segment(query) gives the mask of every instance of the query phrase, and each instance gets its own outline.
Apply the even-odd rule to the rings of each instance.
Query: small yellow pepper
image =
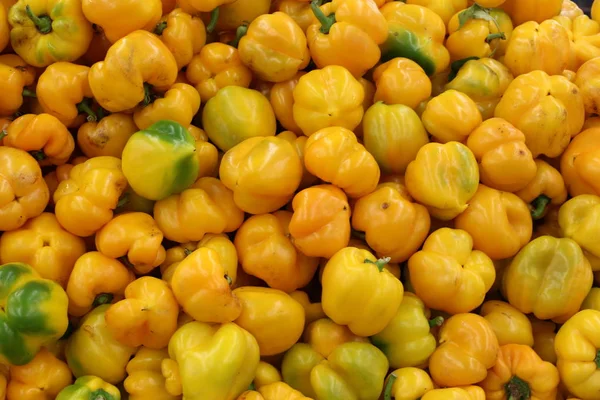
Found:
[[[596,287],[593,287],[588,294],[584,300],[581,307],[581,310],[590,309],[596,310],[600,311],[600,288]]]
[[[595,272],[599,266],[597,260],[600,256],[600,246],[596,243],[599,232],[598,225],[598,221],[600,217],[600,197],[593,195],[579,195],[569,200],[560,207],[558,220],[564,237],[574,240],[581,248],[592,265],[592,268]]]
[[[275,83],[271,89],[269,95],[270,102],[279,123],[286,129],[298,135],[302,135],[302,131],[294,119],[293,112],[293,107],[294,103],[293,92],[302,76],[306,74],[304,71],[300,71],[291,78],[281,82]]]
[[[384,399],[387,400],[417,400],[422,398],[427,392],[434,390],[434,385],[429,374],[422,369],[411,367],[407,367],[394,370],[388,377],[386,384],[386,391],[384,392]],[[389,394],[389,398],[385,396]]]
[[[208,141],[208,137],[204,131],[196,126],[189,125],[188,130],[195,140],[196,155],[197,155],[199,167],[198,178],[207,177],[217,177],[220,160],[222,156],[214,145]]]
[[[34,68],[28,65],[18,56],[9,54],[0,55],[0,78],[3,83],[3,94],[0,98],[0,116],[3,117],[12,115],[20,109],[24,102],[24,97],[29,97],[34,95],[34,91],[26,88],[34,83],[36,76],[36,72]]]
[[[323,357],[327,358],[340,344],[351,342],[362,342],[369,343],[369,339],[356,335],[346,326],[337,324],[328,318],[322,318],[315,321],[306,327],[303,336],[303,341],[308,344]]]
[[[468,4],[467,0],[453,0],[449,1],[443,0],[407,0],[406,3],[418,5],[429,8],[441,17],[445,25],[447,25],[454,14],[467,8]],[[496,5],[492,5],[486,4],[492,1],[501,2],[504,0],[481,0],[477,3],[484,7],[488,8],[491,7],[496,7]],[[383,0],[386,4],[390,0]]]
[[[196,54],[199,54],[206,42],[206,28],[201,18],[189,14],[178,8],[163,16],[154,29],[154,33],[156,33],[174,56],[179,70],[188,65]],[[144,9],[149,5],[144,2]]]
[[[534,339],[531,322],[523,313],[508,303],[496,300],[490,300],[483,303],[479,314],[485,318],[491,325],[496,335],[500,346],[507,344],[519,344],[532,347],[534,343]]]
[[[575,79],[575,83],[581,91],[585,106],[586,112],[592,114],[597,114],[600,106],[600,97],[598,94],[598,86],[600,83],[597,78],[597,75],[600,70],[600,59],[595,58],[588,61],[579,68]]]
[[[377,88],[375,93],[374,102],[382,101],[389,105],[394,104],[402,104],[414,109],[423,101],[430,97],[432,85],[429,78],[421,66],[412,60],[405,58],[397,57],[378,66],[373,72],[373,79]]]
[[[112,156],[111,157],[121,158],[125,146],[130,137],[139,130],[135,123],[131,115],[123,113],[114,113],[100,119],[99,121],[87,122],[80,126],[77,132],[77,143],[82,152],[88,157]]]
[[[464,386],[458,387],[435,389],[427,392],[420,400],[484,400],[486,399],[484,390],[478,386]]]
[[[167,392],[165,385],[165,379],[161,372],[161,365],[163,360],[169,358],[167,349],[156,350],[145,347],[141,347],[136,353],[134,357],[129,361],[126,367],[127,376],[122,384],[129,395],[129,400],[145,400],[149,399],[156,400],[177,400],[178,396],[173,396]]]
[[[135,111],[133,118],[135,123],[140,130],[147,129],[157,122],[164,120],[168,120],[176,122],[184,126],[189,126],[200,107],[200,96],[195,88],[189,84],[181,83],[175,83],[163,94],[158,97],[151,89],[144,100],[142,107]]]
[[[575,136],[562,155],[560,169],[566,186],[569,193],[572,197],[584,194],[589,194],[600,195],[600,181],[594,178],[598,175],[596,166],[600,159],[600,129],[596,128],[590,128]]]
[[[530,0],[526,1],[518,0],[507,0],[500,5],[510,16],[515,26],[520,25],[528,21],[532,21],[541,22],[557,15],[561,12],[562,4],[563,0]]]
[[[306,168],[304,163],[304,159],[305,149],[308,138],[304,135],[296,136],[295,132],[289,131],[284,131],[276,136],[289,142],[293,145],[297,152],[301,160],[303,167],[303,173],[299,189],[303,189],[311,186],[317,183],[318,178],[311,174]]]
[[[261,360],[258,365],[256,371],[255,377],[253,383],[256,389],[259,389],[270,384],[282,381],[282,376],[278,369],[274,366],[266,362]]]
[[[534,317],[530,317],[533,332],[534,342],[533,348],[542,360],[555,364],[557,360],[555,348],[556,324],[551,321],[543,321]]]
[[[8,44],[10,40],[10,28],[8,20],[8,11],[4,6],[0,6],[0,53],[4,50]]]
[[[325,314],[322,308],[322,304],[319,302],[313,303],[306,292],[297,290],[289,294],[291,297],[302,305],[305,311],[305,325],[308,325],[315,321],[325,317]]]
[[[568,195],[564,181],[559,171],[546,162],[539,159],[535,161],[537,168],[537,172],[534,178],[530,181],[526,187],[514,193],[527,203],[531,203],[530,208],[532,209],[531,214],[534,220],[542,218],[548,211],[547,205],[560,206],[566,201]]]
[[[433,98],[428,102],[422,115],[422,120],[425,128],[439,143],[446,143],[452,141],[461,142],[465,141],[471,132],[481,124],[482,120],[482,116],[475,102],[467,95],[461,92],[450,89]]]

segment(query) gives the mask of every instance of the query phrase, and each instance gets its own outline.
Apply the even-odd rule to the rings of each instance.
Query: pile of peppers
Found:
[[[600,400],[600,0],[595,0],[589,16],[568,0],[0,0],[0,400]]]

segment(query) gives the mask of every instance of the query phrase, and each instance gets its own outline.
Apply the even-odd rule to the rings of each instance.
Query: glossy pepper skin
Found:
[[[559,171],[546,162],[539,159],[535,161],[537,167],[537,171],[535,176],[526,187],[515,193],[518,196],[525,202],[530,204],[531,212],[532,217],[537,220],[543,217],[548,212],[548,206],[561,206],[566,200],[568,195],[564,180]]]
[[[439,333],[439,345],[430,358],[429,369],[433,381],[440,386],[461,386],[470,385],[481,381],[486,377],[488,369],[494,366],[499,348],[498,340],[489,322],[479,315],[468,313],[454,315],[443,324]]]
[[[464,10],[470,4],[465,0],[453,0],[449,1],[441,0],[407,0],[407,4],[414,4],[429,8],[441,17],[445,25],[447,25],[453,15],[459,11]],[[479,1],[483,7],[493,7],[489,5],[485,5],[486,1],[487,0]],[[386,0],[379,0],[380,3],[386,3],[391,2]]]
[[[0,77],[3,83],[3,95],[0,99],[0,116],[11,116],[21,108],[24,100],[23,95],[25,87],[33,84],[35,80],[36,76],[34,68],[28,65],[19,57],[15,55],[11,57],[18,65],[13,65],[16,63],[8,63],[6,57],[10,55],[2,55],[0,58]],[[31,92],[24,92],[30,96]]]
[[[208,141],[208,137],[203,130],[192,125],[190,125],[187,130],[191,133],[195,140],[196,154],[199,161],[199,171],[198,178],[207,177],[216,177],[218,173],[218,167],[222,156],[214,145]]]
[[[503,118],[525,134],[527,145],[535,158],[542,154],[551,157],[557,157],[566,149],[571,138],[579,133],[583,124],[585,111],[580,90],[564,76],[550,76],[543,71],[534,71],[520,76],[512,81],[495,109],[495,117]],[[539,110],[544,110],[542,115]]]
[[[52,280],[65,287],[76,260],[87,251],[83,239],[68,232],[61,227],[54,214],[45,212],[27,221],[20,229],[6,232],[0,238],[0,263],[6,263],[19,262],[28,264],[39,273],[42,278]]]
[[[326,359],[309,345],[304,343],[295,344],[285,355],[282,362],[282,374],[285,382],[305,395],[315,399],[341,398],[363,400],[377,400],[382,392],[384,380],[388,370],[388,362],[384,354],[370,343],[349,342],[337,346]]]
[[[28,220],[41,214],[47,206],[49,198],[49,189],[44,179],[39,165],[35,159],[25,151],[5,146],[0,146],[0,164],[4,166],[0,171],[0,184],[2,188],[0,192],[0,231],[10,231],[22,227]]]
[[[62,181],[54,193],[55,214],[60,224],[68,231],[78,236],[83,237],[91,236],[112,219],[114,210],[117,206],[120,197],[128,186],[126,178],[121,169],[121,160],[115,157],[103,156],[90,159],[81,164],[74,166],[69,175],[69,179]]]
[[[429,374],[422,369],[411,367],[407,367],[403,368],[397,369],[389,375],[385,384],[384,397],[389,393],[390,399],[399,400],[415,400],[419,399],[428,392],[434,390],[434,385]],[[391,379],[395,379],[391,384],[391,389],[388,389]]]
[[[376,90],[374,98],[375,103],[381,101],[389,105],[398,104],[402,104],[414,109],[423,101],[430,97],[432,85],[429,78],[421,66],[408,58],[397,57],[376,67],[373,73],[373,79],[376,85]]]
[[[294,103],[293,108],[293,118],[304,134],[308,137],[321,129],[335,126],[353,130],[360,124],[364,113],[363,103],[365,95],[365,90],[358,80],[354,77],[348,69],[337,65],[331,65],[323,68],[311,71],[301,77],[293,92]]]
[[[228,0],[226,3],[219,7],[219,16],[215,30],[219,32],[226,31],[234,31],[241,25],[245,23],[250,23],[255,19],[261,15],[269,13],[271,2],[270,0],[244,0],[232,2]]]
[[[475,195],[479,182],[479,171],[475,157],[468,147],[458,142],[450,142],[445,144],[431,143],[425,145],[419,149],[415,160],[408,165],[405,177],[406,186],[411,196],[420,203],[426,206],[432,216],[442,220],[451,220],[465,210],[470,199]]]
[[[525,345],[530,347],[534,345],[534,340],[531,323],[527,316],[517,309],[506,302],[495,300],[490,300],[482,304],[480,315],[484,317],[491,325],[498,339],[499,345],[514,344]]]
[[[221,325],[211,325],[195,321],[181,326],[171,338],[168,348],[170,360],[164,360],[162,364],[162,374],[178,366],[181,382],[176,394],[173,388],[166,388],[173,395],[183,394],[188,400],[235,400],[240,394],[246,390],[253,379],[259,360],[259,347],[254,337],[248,332],[234,323],[228,323]]]
[[[453,314],[469,312],[482,304],[484,297],[494,282],[496,274],[492,261],[484,252],[477,250],[473,250],[473,239],[467,232],[459,229],[441,228],[432,233],[424,243],[422,250],[411,256],[408,262],[411,282],[415,292],[427,307]]]
[[[68,386],[61,391],[56,398],[56,400],[94,400],[100,398],[107,400],[120,400],[121,396],[118,388],[106,382],[100,378],[92,375],[87,375],[79,378],[71,385]]]
[[[0,299],[3,309],[0,315],[3,327],[0,338],[0,360],[4,363],[20,366],[31,362],[42,347],[58,340],[67,330],[68,322],[67,313],[68,299],[63,289],[55,282],[41,278],[39,274],[29,265],[21,263],[8,263],[0,266],[0,282],[3,288]],[[31,303],[32,299],[36,299],[35,303]]]
[[[320,302],[311,302],[307,292],[298,290],[291,293],[289,295],[302,305],[305,310],[305,324],[308,325],[317,320],[325,317],[325,315]]]
[[[168,48],[175,58],[177,64],[178,70],[188,65],[194,56],[199,53],[206,42],[206,28],[201,18],[189,14],[178,8],[163,16],[154,29],[154,33],[160,36],[161,40]],[[144,2],[144,8],[148,6]]]
[[[584,64],[577,70],[577,74],[575,79],[575,83],[580,89],[584,100],[585,108],[587,113],[596,114],[600,104],[600,98],[596,93],[598,85],[597,74],[600,67],[598,60],[592,59]]]
[[[306,397],[299,391],[292,388],[284,382],[274,382],[274,383],[260,387],[257,392],[246,392],[236,399],[239,400],[275,400],[284,398],[288,400],[313,400],[307,397]]]
[[[386,41],[381,44],[382,61],[388,61],[396,57],[402,57],[410,59],[418,63],[429,76],[447,69],[450,63],[450,56],[448,50],[443,45],[446,34],[446,27],[442,18],[429,8],[414,4],[405,4],[401,2],[389,2],[380,9],[388,24],[388,36]]]
[[[52,164],[57,165],[65,164],[73,153],[75,145],[74,140],[67,128],[60,120],[49,114],[25,114],[12,122],[6,130],[6,135],[3,142],[5,146],[18,148],[32,153],[32,155],[44,165]]]
[[[571,196],[576,196],[584,194],[589,194],[600,195],[600,184],[596,178],[597,164],[600,157],[600,129],[596,128],[591,128],[582,132],[575,137],[564,152],[561,158],[560,170],[568,191]]]
[[[334,65],[338,65],[347,69],[356,77],[364,75],[366,71],[376,65],[380,58],[381,52],[378,46],[386,40],[388,35],[386,20],[373,0],[335,0],[330,4],[326,4],[320,7],[315,3],[311,7],[318,21],[310,25],[306,32],[311,55],[318,68]],[[356,52],[360,53],[362,57],[355,57]]]
[[[305,329],[303,336],[303,342],[308,344],[322,356],[326,358],[341,344],[351,342],[360,342],[369,343],[369,339],[353,334],[347,326],[337,324],[328,318],[322,318],[308,325]]]
[[[333,255],[326,264],[322,278],[322,305],[326,315],[339,325],[347,325],[354,334],[361,336],[370,336],[381,332],[393,318],[401,303],[404,289],[402,283],[388,271],[383,268],[389,259],[378,260],[368,251],[352,247],[346,247]]]
[[[600,247],[595,243],[594,238],[597,234],[596,224],[593,222],[598,220],[600,208],[600,197],[593,195],[581,195],[573,198],[566,202],[560,208],[558,216],[558,221],[564,237],[572,239],[580,246],[589,262],[590,262],[594,271],[598,270],[598,259],[600,256]]]
[[[88,157],[92,157],[109,156],[118,158],[122,157],[123,150],[130,137],[139,130],[133,120],[133,116],[123,113],[114,113],[100,119],[99,121],[87,122],[80,126],[77,132],[77,143],[81,151]]]
[[[277,135],[278,137],[287,141],[291,143],[296,150],[301,160],[303,167],[303,173],[299,188],[302,189],[309,187],[317,183],[318,178],[313,175],[306,169],[306,165],[304,163],[304,156],[306,148],[308,137],[303,135],[297,136],[294,132],[290,131],[284,131]]]
[[[10,10],[8,16],[9,22],[12,27],[10,34],[12,49],[30,65],[37,67],[44,67],[59,61],[75,61],[86,52],[91,41],[93,32],[91,23],[87,20],[82,11],[82,0],[52,0],[48,1],[40,0],[33,1],[19,0]]]
[[[8,10],[2,6],[0,9],[0,53],[4,50],[10,41],[10,29],[8,21]]]
[[[145,347],[141,347],[136,353],[134,358],[130,360],[126,367],[127,377],[123,383],[125,389],[129,395],[129,400],[141,400],[150,398],[158,400],[176,400],[179,398],[170,394],[166,391],[165,378],[162,374],[161,369],[162,360],[168,359],[168,352],[166,348],[158,350],[152,349]]]
[[[427,104],[421,116],[425,129],[436,139],[441,143],[446,143],[451,141],[462,142],[467,138],[472,131],[480,125],[482,121],[482,117],[476,103],[467,95],[459,91],[450,89],[431,99]]]
[[[541,22],[559,14],[562,7],[562,0],[548,0],[550,1],[540,0],[523,1],[515,0],[506,0],[501,6],[510,16],[515,26],[520,25],[528,21],[532,21]]]
[[[166,120],[177,122],[181,125],[186,126],[190,125],[194,116],[198,111],[200,107],[200,96],[193,86],[185,83],[175,83],[157,99],[155,94],[150,94],[150,100],[147,104],[144,99],[144,105],[134,113],[134,120],[138,128],[143,130],[151,128],[154,124],[161,123]]]
[[[81,320],[77,329],[69,338],[65,350],[66,360],[76,378],[92,375],[112,384],[116,384],[124,379],[126,375],[126,366],[131,356],[136,352],[137,348],[122,344],[113,337],[107,325],[105,318],[106,312],[110,306],[107,304],[96,307]]]
[[[527,314],[532,313],[538,318],[543,320],[550,319],[558,323],[564,322],[578,311],[592,284],[592,270],[588,261],[575,241],[567,238],[556,238],[548,236],[542,236],[533,240],[522,249],[513,260],[503,276],[503,292],[510,303],[522,312]]]
[[[131,110],[144,100],[146,92],[145,86],[169,87],[174,83],[177,77],[177,62],[167,47],[157,36],[142,30],[131,33],[115,42],[110,48],[104,60],[94,64],[91,69],[88,76],[90,87],[95,98],[101,107],[111,112],[117,112]]]

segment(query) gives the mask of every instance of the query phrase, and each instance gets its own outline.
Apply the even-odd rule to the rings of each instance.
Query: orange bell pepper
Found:
[[[100,121],[87,122],[80,126],[77,132],[77,143],[81,151],[88,157],[113,156],[111,157],[121,158],[125,146],[129,138],[139,130],[134,121],[131,115],[123,113],[113,113],[98,120]]]

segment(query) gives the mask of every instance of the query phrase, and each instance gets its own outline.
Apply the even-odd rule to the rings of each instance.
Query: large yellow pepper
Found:
[[[103,400],[121,400],[121,395],[118,388],[96,376],[88,375],[79,378],[71,385],[64,388],[58,395],[55,400],[87,400],[97,398],[102,395]]]
[[[394,370],[388,377],[384,393],[384,400],[416,400],[420,399],[428,392],[434,390],[434,385],[428,373],[419,368],[409,367]]]
[[[124,379],[126,375],[126,366],[132,356],[138,348],[122,344],[113,337],[105,319],[105,315],[110,305],[100,305],[87,314],[80,322],[78,328],[68,339],[65,351],[66,359],[71,370],[76,378],[88,375],[96,376],[111,384],[116,384]]]
[[[564,237],[572,239],[580,246],[591,265],[593,270],[597,271],[600,266],[599,260],[600,256],[600,248],[594,239],[598,237],[598,233],[597,222],[600,217],[600,197],[593,195],[579,195],[569,200],[560,208],[558,220]]]
[[[180,377],[180,385],[167,385],[167,391],[173,395],[183,394],[187,400],[234,400],[247,389],[254,377],[259,361],[259,347],[255,338],[248,332],[234,323],[228,323],[221,325],[212,325],[194,321],[181,326],[171,338],[168,348],[170,359],[163,360],[162,367],[163,375],[170,374],[177,370]]]
[[[531,322],[526,315],[508,303],[496,300],[490,300],[483,303],[480,313],[491,325],[496,335],[500,346],[507,344],[520,344],[528,346],[533,346],[534,340]]]
[[[73,167],[67,180],[61,181],[53,196],[55,204],[55,214],[60,224],[68,231],[78,236],[85,237],[90,236],[96,232],[113,218],[113,212],[117,207],[121,196],[127,187],[127,181],[121,169],[121,160],[114,157],[105,156],[103,157],[95,157]]]
[[[429,78],[421,66],[412,60],[405,58],[397,57],[378,66],[373,72],[373,79],[376,85],[376,89],[374,100],[376,102],[382,101],[389,105],[396,104],[402,104],[414,109],[423,101],[429,98],[431,95],[432,84]]]
[[[550,319],[558,323],[563,322],[577,312],[591,287],[593,278],[590,264],[575,241],[567,238],[556,238],[548,236],[542,236],[533,240],[522,249],[513,260],[504,274],[503,281],[503,291],[507,299],[511,304],[522,312],[527,314],[532,313],[541,320]]]
[[[157,94],[153,91],[149,89],[141,107],[136,110],[133,117],[136,124],[139,129],[144,130],[161,121],[166,120],[177,122],[183,126],[189,126],[200,107],[201,100],[198,91],[192,86],[185,83],[175,83],[166,92]]]
[[[314,70],[302,76],[293,92],[294,103],[293,108],[293,118],[304,134],[308,137],[321,129],[335,126],[353,130],[360,124],[364,113],[363,103],[365,95],[365,90],[359,81],[343,66],[332,65],[321,69]]]
[[[600,83],[597,78],[600,67],[600,59],[592,59],[581,66],[577,71],[575,83],[581,91],[584,101],[586,112],[592,114],[598,113],[600,104],[600,97],[598,94],[598,86]]]
[[[551,157],[557,157],[566,149],[571,138],[579,133],[583,125],[585,114],[583,98],[579,89],[565,77],[556,75],[551,77],[543,71],[534,71],[517,77],[509,86],[495,109],[495,116],[505,119],[526,135],[526,143],[535,158],[541,154]],[[528,59],[534,58],[530,55]]]
[[[278,137],[255,137],[244,141],[225,153],[221,162],[219,172],[222,183],[232,191],[235,204],[243,211],[253,214],[261,214],[275,211],[283,206],[291,200],[301,181],[303,170],[300,158],[295,148],[287,141]],[[308,142],[307,142],[305,159],[308,156]],[[308,162],[305,160],[308,169]]]
[[[438,385],[444,387],[450,387],[470,385],[482,381],[487,375],[488,371],[496,362],[499,347],[498,340],[490,323],[484,318],[476,314],[468,313],[464,314],[457,314],[448,319],[442,326],[439,333],[439,345],[430,357],[429,368],[433,381]]]
[[[0,56],[0,78],[3,83],[3,94],[0,98],[0,116],[10,116],[17,112],[22,106],[24,101],[24,97],[29,97],[35,95],[34,91],[26,88],[34,83],[36,77],[36,73],[34,68],[28,65],[19,57],[15,55],[6,54]]]
[[[322,318],[315,321],[306,327],[303,336],[303,342],[308,344],[322,356],[326,358],[341,344],[351,342],[362,342],[369,343],[369,339],[353,334],[347,326],[337,324],[328,318]]]
[[[80,126],[77,132],[77,143],[81,151],[88,157],[113,156],[111,157],[121,158],[124,149],[128,140],[138,129],[131,115],[123,113],[114,113],[100,119],[99,121],[87,122]]]
[[[154,29],[154,31],[168,48],[175,58],[179,70],[188,65],[196,54],[199,54],[206,42],[206,28],[201,18],[189,14],[178,8],[163,16]],[[147,12],[148,3],[144,3],[142,8]]]
[[[390,257],[391,262],[403,262],[416,252],[423,243],[430,230],[430,215],[424,206],[413,201],[403,184],[396,182],[384,182],[379,185],[374,192],[358,199],[354,205],[352,220],[352,227],[359,232],[364,232],[367,244],[375,251],[378,257]]]
[[[368,251],[351,247],[347,247],[334,254],[327,263],[324,269],[322,279],[322,306],[327,316],[340,325],[347,325],[354,334],[361,336],[370,336],[381,332],[395,316],[401,303],[404,291],[402,283],[388,271],[383,268],[389,262],[389,258],[379,260]]]
[[[20,0],[9,10],[8,19],[12,28],[10,33],[12,49],[30,65],[37,67],[44,67],[59,61],[74,61],[85,54],[90,44],[93,32],[91,23],[87,20],[82,11],[82,0]]]
[[[165,384],[165,379],[162,374],[161,369],[161,365],[163,360],[169,357],[167,349],[156,350],[144,347],[141,347],[136,353],[134,357],[129,361],[126,367],[127,377],[122,384],[129,395],[129,400],[145,400],[149,399],[156,400],[178,400],[179,398],[168,393]]]
[[[596,398],[600,388],[599,372],[600,368],[600,311],[594,310],[583,310],[573,316],[561,326],[556,336],[555,345],[557,356],[557,365],[561,381],[568,391],[582,400],[592,400]]]
[[[49,190],[37,161],[25,151],[5,146],[0,146],[0,164],[3,166],[0,170],[0,231],[10,231],[22,227],[28,220],[41,214],[47,206],[49,199]]]
[[[533,333],[534,341],[533,350],[539,355],[542,360],[555,364],[557,359],[555,348],[556,324],[551,321],[542,321],[534,317],[530,317]]]
[[[482,116],[476,103],[467,95],[459,91],[450,89],[431,99],[427,104],[421,116],[425,128],[439,143],[446,143],[451,141],[462,142],[468,137],[471,132],[481,124],[482,120]]]
[[[408,191],[413,198],[427,207],[433,217],[444,220],[451,220],[465,210],[470,199],[475,195],[479,182],[479,171],[475,157],[469,148],[459,142],[450,142],[445,144],[435,143],[426,144],[418,151],[416,159],[409,164],[406,171],[405,180]]]
[[[445,24],[447,25],[454,14],[467,8],[468,4],[468,0],[453,0],[449,1],[445,0],[407,0],[406,3],[418,5],[426,7],[430,9],[440,16]],[[485,4],[486,0],[479,1],[483,7],[493,7]],[[390,0],[383,0],[386,4]]]
[[[547,205],[559,206],[565,202],[568,194],[566,188],[565,183],[559,171],[543,160],[536,159],[537,172],[534,178],[528,183],[526,187],[514,193],[524,201],[530,204],[532,218],[535,220],[542,218],[548,211]]]
[[[568,146],[562,155],[560,169],[566,186],[568,191],[571,196],[576,196],[584,194],[591,194],[600,195],[600,181],[596,179],[598,167],[596,166],[600,160],[600,129],[596,128],[591,128],[582,132],[575,137]]]
[[[561,12],[562,4],[562,0],[507,0],[500,5],[510,16],[515,27],[529,21],[542,22],[557,15]]]
[[[4,232],[0,239],[0,263],[19,262],[28,264],[34,268],[42,278],[53,280],[65,288],[74,265],[78,258],[86,252],[86,248],[84,240],[68,232],[61,227],[54,214],[45,212],[37,217],[30,219],[18,230]]]
[[[30,362],[21,366],[10,366],[10,380],[7,387],[6,392],[7,399],[32,400],[46,400],[55,399],[59,392],[64,388],[72,383],[72,373],[67,364],[63,361],[57,358],[50,352],[43,347]]]

